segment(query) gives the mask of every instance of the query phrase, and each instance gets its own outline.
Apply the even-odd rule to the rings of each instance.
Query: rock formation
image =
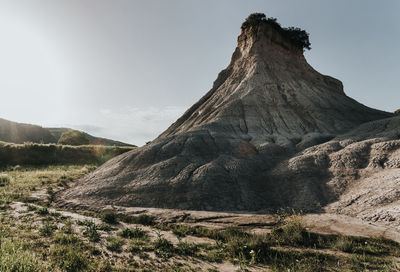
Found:
[[[391,159],[398,145],[394,140],[399,138],[398,127],[399,119],[391,118],[393,114],[371,109],[346,96],[339,80],[318,73],[307,63],[303,53],[303,48],[284,35],[275,25],[264,21],[244,28],[238,39],[238,45],[227,68],[219,74],[211,90],[189,109],[183,115],[155,140],[142,147],[114,158],[57,196],[60,205],[112,205],[211,210],[231,210],[273,211],[283,208],[293,208],[308,211],[316,211],[339,199],[354,180],[359,178],[359,169],[370,167],[377,169],[397,165],[397,161]],[[374,155],[377,150],[385,150],[383,155]],[[361,126],[365,123],[385,118],[390,118]],[[377,135],[378,130],[383,136]]]

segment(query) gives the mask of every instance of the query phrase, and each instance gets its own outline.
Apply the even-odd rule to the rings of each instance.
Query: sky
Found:
[[[0,0],[0,117],[14,121],[54,127],[64,126],[83,130],[93,135],[140,145],[155,138],[210,89],[219,72],[226,67],[236,46],[241,24],[250,13],[261,12],[270,17],[276,17],[283,27],[292,26],[301,27],[309,32],[312,50],[305,52],[306,60],[319,72],[337,78],[343,82],[346,94],[368,106],[392,112],[400,107],[400,90],[398,82],[400,75],[400,1],[338,0],[333,1],[323,0],[165,0]]]

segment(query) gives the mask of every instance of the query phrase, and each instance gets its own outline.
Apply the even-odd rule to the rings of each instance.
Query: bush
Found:
[[[58,142],[58,144],[65,145],[75,145],[73,146],[82,145],[88,145],[90,142],[86,134],[80,131],[76,130],[69,130],[69,131],[62,133],[62,134]]]
[[[246,18],[245,22],[242,23],[241,28],[243,30],[251,26],[256,26],[262,22],[264,22],[268,19],[266,19],[266,15],[262,13],[252,13]]]
[[[400,109],[399,109],[395,111],[394,114],[396,115],[400,115]]]

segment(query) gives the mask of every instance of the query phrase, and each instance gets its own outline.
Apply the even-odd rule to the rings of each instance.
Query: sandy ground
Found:
[[[128,214],[135,214],[144,213],[152,215],[164,222],[193,224],[205,226],[211,228],[224,228],[228,226],[236,226],[241,227],[253,233],[261,233],[270,232],[279,220],[279,215],[275,214],[242,213],[234,212],[220,212],[198,211],[169,209],[147,208],[133,207],[127,208],[126,207],[109,207]],[[315,213],[313,214],[306,214],[302,215],[303,222],[310,231],[318,233],[329,234],[339,234],[355,236],[376,237],[384,237],[395,241],[400,242],[400,233],[395,225],[391,226],[384,222],[371,222],[362,220],[354,217],[329,213]]]

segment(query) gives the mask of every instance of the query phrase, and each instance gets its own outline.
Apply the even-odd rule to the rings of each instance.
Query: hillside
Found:
[[[14,122],[4,119],[0,118],[0,141],[15,143],[21,144],[25,142],[46,143],[56,143],[57,139],[45,128],[35,125],[19,123]]]

